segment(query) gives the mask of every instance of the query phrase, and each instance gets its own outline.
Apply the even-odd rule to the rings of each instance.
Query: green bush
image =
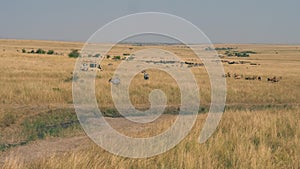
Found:
[[[47,52],[42,49],[39,49],[35,52],[38,54],[45,54]]]
[[[228,50],[226,52],[225,50],[225,55],[229,56],[244,57],[249,57],[250,56],[249,53],[254,53],[256,52],[248,51],[241,51],[243,52],[236,51],[232,51],[232,52]]]
[[[97,57],[98,59],[101,55],[100,54],[96,54],[92,57]]]
[[[244,52],[238,52],[234,54],[236,55],[234,56],[241,57],[249,57],[249,54]]]
[[[113,59],[116,60],[120,60],[122,58],[119,56],[114,56]]]
[[[102,114],[103,112],[103,116],[108,117],[116,118],[117,117],[122,117],[121,113],[120,115],[119,112],[114,108],[110,108],[103,110]]]
[[[49,55],[53,55],[54,54],[54,50],[48,50],[47,54]]]
[[[80,52],[79,54],[78,50],[73,50],[67,55],[71,58],[76,58],[80,57]]]
[[[26,51],[23,47],[22,52],[22,53],[26,53]]]

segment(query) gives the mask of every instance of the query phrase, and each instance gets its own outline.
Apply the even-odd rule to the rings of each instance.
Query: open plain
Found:
[[[194,74],[200,89],[201,104],[196,123],[189,135],[179,144],[169,151],[160,155],[144,159],[134,159],[122,157],[111,154],[95,144],[86,136],[79,123],[73,106],[72,89],[73,70],[77,59],[69,57],[69,53],[73,50],[80,50],[84,44],[75,42],[38,41],[30,40],[9,40],[1,39],[0,44],[0,166],[5,169],[12,168],[164,168],[291,168],[300,168],[300,54],[300,45],[238,44],[216,44],[215,46],[224,67],[227,89],[227,95],[225,111],[217,130],[207,142],[199,144],[197,140],[206,118],[210,103],[210,82],[205,67],[201,64],[201,60],[194,55],[188,47],[180,45],[146,45],[120,44],[116,46],[106,55],[102,56],[101,70],[97,71],[95,80],[97,101],[100,109],[111,126],[123,134],[136,137],[147,137],[156,135],[168,129],[176,119],[180,102],[180,92],[173,78],[164,72],[150,69],[145,71],[150,75],[150,80],[144,80],[142,72],[133,78],[129,89],[131,102],[137,109],[144,110],[149,108],[148,94],[154,89],[158,88],[165,92],[168,104],[164,114],[158,119],[148,124],[132,125],[119,115],[114,106],[111,96],[110,89],[112,85],[109,81],[120,62],[126,62],[129,56],[142,49],[157,48],[169,51],[179,56],[182,60],[183,66],[189,67]],[[38,52],[40,48],[46,52]]]

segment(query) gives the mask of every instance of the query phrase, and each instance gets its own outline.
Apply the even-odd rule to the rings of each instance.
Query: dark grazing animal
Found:
[[[257,76],[254,76],[250,77],[245,77],[245,80],[256,80],[257,78]]]
[[[269,81],[273,83],[279,82],[279,79],[282,79],[281,78],[281,77],[278,79],[275,75],[273,78],[267,78],[267,81]]]
[[[239,74],[234,73],[234,79],[240,79],[244,76],[240,75],[237,75]]]
[[[144,75],[144,80],[149,80],[149,74],[145,72]]]
[[[227,74],[223,75],[223,77],[226,77],[224,78],[229,77],[230,79],[231,75],[228,71]]]

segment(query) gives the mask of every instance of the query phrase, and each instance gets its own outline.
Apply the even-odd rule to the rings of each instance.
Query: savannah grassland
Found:
[[[191,68],[196,78],[200,88],[201,105],[196,123],[189,135],[178,145],[166,153],[145,159],[132,159],[113,155],[94,144],[85,134],[78,123],[72,103],[72,74],[76,60],[67,56],[72,49],[80,49],[84,47],[82,43],[19,40],[0,40],[0,136],[0,167],[7,168],[167,168],[300,168],[300,113],[299,109],[300,91],[300,46],[292,45],[234,44],[219,44],[215,47],[231,47],[238,51],[252,51],[257,52],[249,57],[226,57],[222,60],[237,61],[249,61],[258,65],[242,64],[224,64],[225,73],[244,75],[242,79],[227,78],[227,94],[226,109],[218,128],[210,139],[204,144],[198,144],[199,134],[207,116],[208,107],[210,103],[210,83],[204,67],[195,67]],[[166,73],[156,70],[146,70],[150,75],[150,81],[143,81],[143,74],[137,74],[130,86],[131,102],[139,109],[145,109],[149,107],[148,96],[150,91],[156,88],[163,90],[168,98],[168,107],[164,115],[152,123],[140,125],[132,125],[122,118],[118,117],[110,95],[110,85],[108,81],[121,61],[110,58],[102,60],[103,71],[97,72],[96,81],[96,93],[99,107],[113,127],[120,132],[130,136],[139,137],[146,137],[156,135],[169,128],[176,118],[176,111],[180,104],[179,90],[174,80]],[[134,46],[125,44],[116,46],[110,51],[109,55],[123,57],[123,53],[133,53],[144,48],[158,48],[170,51],[181,57],[183,61],[194,62],[200,62],[189,49],[179,45],[165,46]],[[34,49],[54,50],[57,54],[53,55],[22,53],[23,47],[27,51]],[[283,78],[277,83],[270,83],[266,79],[274,76]],[[263,80],[244,80],[248,76],[261,76]],[[224,54],[225,50],[219,50],[219,54]]]

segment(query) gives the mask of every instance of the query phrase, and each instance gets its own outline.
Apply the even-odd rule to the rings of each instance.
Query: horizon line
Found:
[[[224,44],[229,44],[227,45],[233,44],[231,45],[238,44],[245,45],[249,44],[256,45],[300,45],[300,43],[280,43],[272,42],[274,43],[262,42],[212,42],[213,45]],[[0,40],[7,40],[26,41],[41,41],[54,42],[58,42],[81,43],[85,44],[87,42],[76,40],[70,40],[56,39],[58,40],[50,39],[33,39],[15,38],[8,38],[0,37]],[[164,42],[123,42],[118,44],[149,44],[156,45],[154,44],[163,45],[185,45],[182,43]],[[199,43],[187,43],[187,45],[202,45]],[[99,44],[110,44],[114,42],[112,42],[102,42]]]

